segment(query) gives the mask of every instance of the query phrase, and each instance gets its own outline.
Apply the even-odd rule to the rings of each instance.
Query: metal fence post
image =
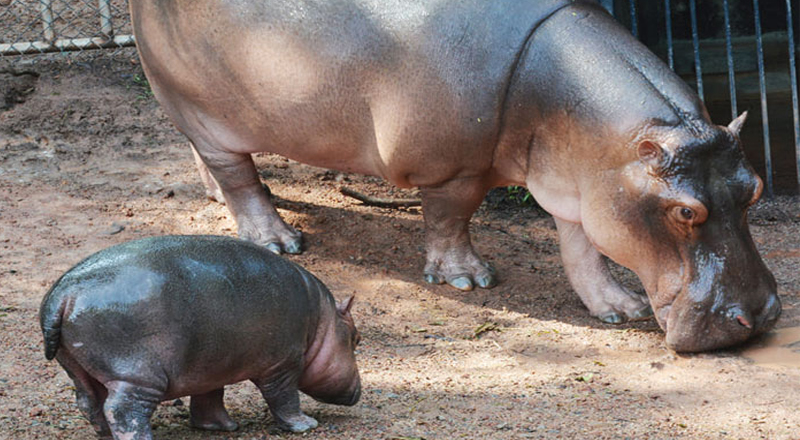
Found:
[[[704,101],[704,96],[701,63],[700,53],[699,38],[696,13],[696,0],[690,0],[689,3],[692,37],[694,50],[695,70],[696,76],[697,92],[701,100]]]
[[[666,30],[667,46],[668,64],[670,69],[674,71],[674,48],[672,30],[672,24],[671,9],[670,0],[664,0],[665,12],[665,24]]]
[[[56,40],[55,33],[53,27],[53,20],[52,5],[51,0],[39,0],[43,30],[43,40],[51,44]]]
[[[754,10],[754,17],[756,38],[759,79],[762,119],[762,126],[764,146],[765,163],[767,183],[767,197],[772,198],[774,194],[773,181],[773,175],[770,140],[768,112],[764,58],[759,0],[753,0]]]
[[[798,182],[798,189],[800,189],[800,112],[798,100],[798,81],[796,65],[796,53],[795,40],[793,26],[793,13],[791,5],[791,0],[786,0],[787,18],[787,36],[789,47],[789,57],[790,77],[792,98],[795,147],[796,171],[796,175]]]
[[[110,0],[98,0],[98,10],[100,17],[100,21],[101,33],[108,39],[113,38],[114,34],[112,23],[112,17],[110,4]]]
[[[731,107],[732,120],[738,116],[737,99],[736,94],[734,61],[733,57],[730,18],[728,0],[724,0],[723,2],[725,34],[726,38],[726,51],[728,70],[729,88]]]

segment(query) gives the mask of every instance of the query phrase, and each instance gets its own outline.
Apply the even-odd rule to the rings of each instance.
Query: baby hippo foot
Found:
[[[301,413],[288,417],[284,416],[277,420],[279,427],[284,430],[296,433],[301,433],[316,428],[318,424],[317,420],[300,412]]]
[[[484,261],[473,252],[472,248],[466,251],[458,252],[451,250],[441,253],[430,252],[424,271],[424,280],[431,284],[441,284],[446,283],[462,291],[470,291],[476,286],[483,288],[490,288],[496,286],[496,272],[490,263]]]
[[[296,385],[296,378],[283,378],[286,382],[281,384],[281,380],[275,381],[269,381],[257,379],[253,381],[261,391],[263,396],[267,403],[273,418],[281,429],[288,431],[297,433],[304,432],[317,427],[318,423],[315,419],[304,414],[300,408],[300,402],[299,395]]]
[[[190,402],[190,423],[192,427],[199,429],[217,431],[234,431],[238,429],[238,424],[230,418],[223,404],[223,389],[218,389],[202,395],[192,395]]]
[[[226,414],[222,417],[214,418],[209,418],[203,419],[192,414],[190,421],[190,423],[193,428],[212,431],[222,431],[229,432],[236,431],[239,425]]]

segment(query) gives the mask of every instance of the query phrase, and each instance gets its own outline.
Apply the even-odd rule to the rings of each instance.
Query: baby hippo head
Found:
[[[322,316],[315,340],[311,344],[307,353],[306,366],[300,381],[300,390],[317,400],[325,403],[350,406],[357,403],[361,394],[361,385],[355,355],[355,349],[361,339],[350,312],[353,302],[352,296],[342,302],[336,304],[334,316]]]

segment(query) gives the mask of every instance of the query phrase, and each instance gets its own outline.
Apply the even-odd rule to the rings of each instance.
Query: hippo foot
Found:
[[[258,231],[254,231],[248,228],[240,227],[239,232],[240,238],[256,243],[265,247],[270,251],[278,255],[285,253],[292,254],[298,254],[302,253],[303,243],[302,233],[285,224],[279,218],[279,224],[268,232],[262,233]]]
[[[223,194],[219,188],[212,189],[207,187],[206,190],[206,195],[207,199],[221,204],[226,206],[226,201]]]
[[[237,423],[228,417],[227,419],[223,420],[195,420],[193,417],[190,423],[193,428],[212,431],[220,431],[229,432],[236,431],[239,427]]]
[[[654,314],[651,306],[648,304],[643,307],[632,312],[628,313],[613,311],[596,315],[600,321],[608,324],[612,324],[616,325],[632,321],[639,321],[651,318]]]
[[[429,261],[426,265],[424,272],[424,280],[430,284],[441,284],[446,283],[455,288],[464,291],[472,291],[476,285],[481,288],[489,288],[494,287],[497,283],[495,270],[491,264],[483,261],[473,253],[466,257],[466,262],[455,262]]]
[[[318,424],[317,420],[304,414],[301,413],[291,417],[284,418],[278,421],[278,426],[283,430],[297,433],[301,433],[316,428]]]

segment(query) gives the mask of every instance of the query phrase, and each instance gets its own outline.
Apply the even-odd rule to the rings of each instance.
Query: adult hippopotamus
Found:
[[[152,439],[149,418],[160,401],[190,395],[191,425],[204,429],[231,431],[238,428],[223,406],[224,385],[249,379],[260,389],[276,422],[283,429],[300,432],[316,427],[318,422],[300,411],[298,389],[323,402],[352,406],[360,399],[361,385],[354,352],[359,336],[351,316],[352,297],[337,305],[327,288],[309,272],[255,244],[228,237],[200,236],[167,236],[139,240],[118,245],[92,255],[65,273],[45,295],[39,312],[47,359],[57,358],[74,382],[78,406],[101,437],[118,439]]]
[[[620,287],[607,270],[605,256],[629,268],[640,277],[669,346],[678,351],[700,351],[736,344],[770,328],[781,312],[774,279],[762,261],[747,229],[746,209],[758,199],[763,185],[743,156],[738,134],[745,115],[725,127],[714,125],[697,94],[596,3],[584,0],[312,0],[300,2],[285,0],[132,0],[130,4],[140,57],[154,93],[179,129],[191,139],[200,171],[211,193],[227,204],[237,222],[240,236],[279,252],[301,252],[301,235],[281,220],[259,180],[250,153],[271,152],[312,165],[379,176],[400,187],[420,187],[426,228],[425,280],[466,290],[495,285],[494,270],[472,249],[467,222],[492,186],[525,185],[541,206],[555,217],[567,276],[592,315],[611,323],[652,314],[646,298]]]

